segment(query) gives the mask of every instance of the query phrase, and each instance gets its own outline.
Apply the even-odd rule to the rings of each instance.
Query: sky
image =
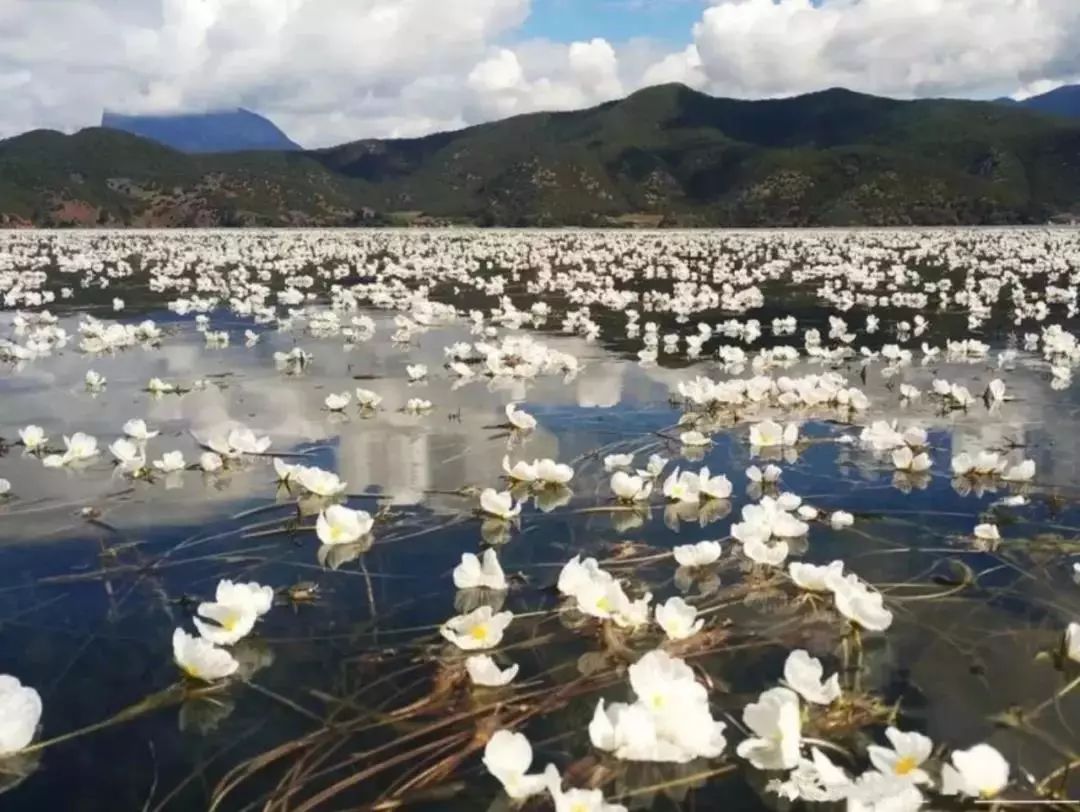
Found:
[[[538,110],[574,109],[600,103],[660,82],[681,82],[710,94],[743,98],[778,97],[838,86],[900,98],[1026,96],[1080,80],[1080,0],[0,0],[0,138],[43,127],[70,132],[99,123],[103,108],[125,113],[166,113],[247,107],[268,116],[304,147],[320,147],[368,137],[409,137]]]

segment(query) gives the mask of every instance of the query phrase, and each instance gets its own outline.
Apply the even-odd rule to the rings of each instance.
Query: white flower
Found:
[[[505,591],[508,587],[507,580],[498,560],[495,550],[489,548],[484,552],[482,561],[473,553],[463,553],[461,562],[453,571],[453,581],[457,589],[485,588],[496,591]]]
[[[326,396],[324,400],[324,405],[330,411],[342,411],[347,408],[351,400],[351,396],[347,391],[342,393],[332,393]]]
[[[823,681],[823,666],[819,660],[810,656],[807,651],[801,649],[790,652],[784,666],[784,678],[788,686],[796,691],[808,702],[827,706],[840,697],[839,674],[833,674],[827,681]]]
[[[166,382],[160,378],[156,377],[150,379],[146,387],[149,392],[156,394],[164,394],[176,391],[176,387],[174,384]]]
[[[230,646],[238,642],[252,631],[258,616],[251,602],[244,601],[230,604],[201,602],[197,610],[199,617],[195,617],[193,621],[202,638],[215,645]],[[214,623],[206,623],[200,618],[206,618]]]
[[[174,659],[176,663],[189,677],[206,682],[211,682],[226,678],[237,671],[239,664],[229,652],[204,639],[189,635],[178,627],[175,631],[172,639]]]
[[[754,483],[765,484],[777,483],[783,471],[779,467],[769,464],[763,470],[755,466],[751,466],[746,469],[746,475],[749,480]]]
[[[244,583],[235,583],[229,580],[221,580],[217,586],[215,600],[222,605],[242,606],[250,607],[255,614],[260,617],[268,613],[273,606],[274,596],[274,589],[269,586],[264,586],[254,582]]]
[[[793,446],[797,443],[799,434],[799,426],[793,422],[783,426],[771,420],[765,420],[750,427],[750,442],[753,447],[760,448],[783,446],[788,447]]]
[[[651,454],[648,460],[645,469],[638,469],[636,473],[644,478],[655,479],[661,474],[667,463],[667,459],[657,454]],[[628,467],[632,462],[632,455],[617,455],[629,459],[624,467]],[[607,470],[607,461],[611,457],[605,457],[605,467]]]
[[[1064,648],[1066,657],[1076,662],[1080,663],[1080,623],[1074,622],[1068,625],[1064,637]]]
[[[682,433],[679,436],[680,441],[684,446],[693,447],[702,447],[711,444],[711,439],[699,431],[694,430]]]
[[[548,790],[552,798],[555,812],[627,812],[627,808],[620,804],[607,803],[604,799],[602,790],[596,789],[589,790],[576,788],[562,789],[560,776],[553,766],[549,766],[544,775]]]
[[[109,449],[117,461],[121,470],[134,474],[142,470],[146,463],[145,453],[139,445],[125,438],[119,438],[110,445]]]
[[[570,482],[574,476],[574,472],[571,466],[558,463],[550,459],[541,459],[536,464],[536,479],[540,482],[549,485],[564,485]]]
[[[94,437],[81,432],[77,432],[69,437],[64,435],[66,450],[64,456],[65,461],[86,461],[98,455],[98,442]]]
[[[440,629],[441,636],[459,648],[467,651],[489,649],[498,646],[502,639],[505,630],[513,618],[513,614],[508,611],[497,613],[490,606],[484,605],[467,614],[454,617],[447,621]]]
[[[561,570],[557,583],[557,588],[563,595],[574,597],[587,585],[594,580],[612,580],[612,576],[600,568],[595,558],[589,558],[582,561],[579,555],[575,555]]]
[[[421,414],[431,410],[433,406],[432,402],[428,400],[420,398],[411,398],[405,403],[404,411],[411,414]]]
[[[946,764],[942,770],[942,779],[941,792],[946,795],[963,795],[976,798],[989,799],[997,795],[1008,783],[1009,765],[999,751],[987,744],[979,744],[967,750],[957,750],[952,753],[951,764]]]
[[[901,397],[908,400],[913,400],[918,399],[921,395],[920,390],[915,386],[908,384],[901,384],[899,388]]]
[[[703,467],[697,476],[698,480],[698,488],[701,496],[708,499],[722,500],[730,498],[733,489],[732,484],[724,474],[711,476],[708,468]]]
[[[299,465],[288,464],[278,457],[273,457],[272,463],[278,482],[283,483],[287,483],[301,470],[303,466]]]
[[[181,451],[172,451],[164,453],[162,458],[153,462],[154,468],[164,473],[178,472],[184,469],[186,464],[183,455]]]
[[[902,732],[895,727],[889,726],[885,734],[893,748],[871,745],[866,749],[871,762],[877,770],[884,774],[902,777],[913,783],[928,784],[931,780],[928,774],[919,768],[932,754],[933,744],[928,737],[916,732]]]
[[[527,774],[533,759],[532,749],[528,740],[523,734],[500,729],[494,734],[485,747],[483,762],[485,767],[503,786],[508,796],[519,802],[544,791],[548,782],[543,774]]]
[[[909,446],[903,446],[892,451],[892,459],[894,466],[897,470],[915,472],[915,473],[924,472],[930,469],[932,463],[928,454],[924,452],[917,454],[914,453]]]
[[[810,564],[798,562],[792,562],[789,566],[789,575],[798,586],[805,590],[817,592],[830,592],[836,580],[842,578],[844,565],[842,561],[836,560],[825,566],[817,566]]]
[[[105,377],[93,370],[87,370],[85,377],[85,384],[86,388],[92,391],[96,391],[101,389],[106,385],[107,381]]]
[[[698,476],[689,471],[682,472],[677,467],[662,485],[662,493],[669,500],[681,503],[695,504],[699,502],[700,497]]]
[[[742,717],[744,723],[754,735],[739,744],[736,751],[739,756],[748,760],[758,769],[765,770],[793,769],[798,765],[801,739],[801,720],[798,694],[788,688],[778,687],[763,692],[757,702],[746,705]]]
[[[30,425],[18,431],[19,435],[24,447],[29,451],[34,451],[43,448],[48,439],[40,426],[34,425]]]
[[[294,473],[293,478],[299,485],[314,495],[325,498],[335,497],[343,493],[347,487],[347,483],[343,481],[334,473],[315,467],[302,467]]]
[[[10,481],[6,479],[0,478],[0,497],[6,496],[11,491],[12,487]]]
[[[868,770],[846,789],[847,805],[847,812],[918,812],[923,806],[924,798],[916,785],[906,778],[880,772],[876,770]]]
[[[523,410],[518,409],[514,403],[506,404],[505,412],[508,422],[514,429],[525,432],[530,431],[536,428],[537,422],[535,418]]]
[[[355,543],[371,532],[374,521],[366,511],[355,510],[339,505],[332,505],[320,512],[316,525],[316,532],[319,539],[323,544],[329,546]]]
[[[224,463],[222,457],[213,452],[205,452],[200,455],[199,464],[201,469],[207,473],[212,473],[222,470]]]
[[[609,473],[619,470],[628,469],[633,465],[633,454],[612,454],[604,457],[603,463],[605,471]]]
[[[1,675],[0,680],[0,757],[12,755],[26,748],[32,741],[37,729],[43,710],[41,697],[35,689],[22,685],[18,679],[9,675]]]
[[[1001,537],[998,527],[992,523],[985,523],[976,525],[973,531],[975,538],[984,541],[998,541]]]
[[[515,504],[512,494],[508,491],[498,492],[491,488],[486,488],[480,494],[480,507],[483,512],[496,518],[508,521],[517,517],[521,511],[521,504]]]
[[[830,524],[835,529],[842,529],[850,526],[854,524],[854,516],[848,512],[839,510],[832,513],[830,517]]]
[[[999,379],[994,379],[989,382],[986,390],[986,394],[989,399],[993,401],[1000,401],[1005,399],[1005,395],[1006,387],[1004,382]]]
[[[418,381],[423,379],[427,376],[428,372],[426,365],[422,364],[406,365],[406,372],[410,381]]]
[[[590,739],[595,746],[623,760],[686,763],[696,758],[712,758],[720,755],[726,746],[723,723],[712,718],[706,689],[695,679],[692,669],[683,661],[657,649],[646,654],[629,668],[630,683],[637,700],[632,704],[614,703],[606,707],[603,699],[599,701],[589,728]]]
[[[231,430],[226,439],[228,448],[241,454],[247,454],[258,455],[266,453],[271,445],[271,439],[267,436],[259,437],[252,430],[245,427],[238,427]]]
[[[516,463],[511,467],[508,456],[504,456],[502,465],[504,472],[512,481],[530,483],[537,481],[537,462],[529,463],[523,460]]]
[[[884,608],[882,594],[870,589],[853,574],[839,578],[830,578],[837,610],[848,619],[870,631],[883,631],[891,625],[893,617],[891,612]]]
[[[473,684],[485,687],[501,687],[509,684],[518,675],[519,667],[516,663],[503,670],[499,668],[493,659],[487,655],[472,655],[467,658],[465,662],[466,669]]]
[[[381,403],[383,398],[373,391],[361,388],[356,388],[355,394],[358,405],[362,408],[367,409],[376,409]]]
[[[1007,469],[1001,474],[1001,478],[1006,481],[1015,482],[1028,482],[1034,478],[1036,471],[1036,464],[1034,460],[1026,459],[1020,463]]]
[[[715,563],[720,557],[722,553],[722,548],[720,543],[716,541],[704,541],[694,544],[676,546],[673,550],[674,558],[681,567],[704,567]]]
[[[129,437],[139,442],[145,442],[158,436],[159,432],[149,430],[146,423],[141,419],[133,419],[126,422],[123,427],[124,433]]]
[[[663,604],[656,607],[655,617],[658,624],[670,640],[679,640],[687,638],[699,632],[704,624],[704,619],[697,619],[697,610],[692,606],[688,604],[680,597],[671,597]]]
[[[647,501],[652,491],[653,486],[651,480],[646,480],[638,476],[632,475],[622,471],[616,471],[612,476],[610,486],[612,491],[618,499],[628,502],[640,502]]]

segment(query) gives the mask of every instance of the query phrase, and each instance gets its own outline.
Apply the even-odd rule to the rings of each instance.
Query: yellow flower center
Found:
[[[469,635],[472,639],[479,641],[483,641],[487,639],[488,635],[488,629],[485,624],[481,624],[474,627],[470,630]]]
[[[612,611],[612,607],[611,602],[607,596],[603,596],[597,600],[595,605],[597,609],[604,612],[608,612]]]
[[[895,763],[894,770],[895,775],[906,776],[915,770],[918,766],[918,762],[911,756],[904,756]]]
[[[661,709],[665,704],[665,696],[662,694],[654,694],[651,699],[651,703],[654,709]]]

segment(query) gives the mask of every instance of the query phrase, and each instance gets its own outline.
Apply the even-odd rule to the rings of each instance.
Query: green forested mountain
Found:
[[[1080,214],[1080,123],[995,103],[945,100],[896,101],[837,89],[780,100],[742,101],[709,97],[680,85],[665,84],[585,111],[532,114],[418,139],[364,140],[318,151],[186,155],[121,132],[91,128],[72,136],[38,130],[0,143],[0,217],[13,224],[278,225],[444,222],[510,225],[617,224],[726,225],[864,225],[1040,222]]]

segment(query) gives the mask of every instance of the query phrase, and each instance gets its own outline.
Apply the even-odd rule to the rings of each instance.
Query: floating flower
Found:
[[[999,794],[1008,783],[1009,765],[999,751],[987,744],[979,744],[967,750],[957,750],[952,753],[951,764],[946,764],[942,769],[941,793],[945,795],[962,795],[975,798],[990,799]]]
[[[841,696],[838,674],[833,674],[827,681],[823,681],[823,666],[819,660],[810,656],[807,651],[801,649],[790,652],[784,667],[784,678],[788,686],[801,695],[804,700],[814,704],[829,705]]]
[[[11,492],[12,486],[9,480],[0,478],[0,497],[4,497]]]
[[[618,499],[625,502],[643,502],[648,500],[653,488],[652,480],[646,480],[641,477],[629,474],[623,471],[616,471],[611,478],[611,490]]]
[[[825,566],[819,566],[798,562],[792,562],[789,566],[789,575],[798,586],[805,590],[816,592],[831,592],[835,583],[843,577],[843,561],[836,560]]]
[[[343,481],[334,473],[315,467],[301,467],[293,476],[294,480],[302,487],[312,494],[324,498],[332,498],[343,494],[347,487],[347,483]]]
[[[1033,479],[1036,473],[1036,464],[1034,460],[1027,459],[1016,465],[1008,468],[1000,475],[1002,479],[1009,482],[1028,482]]]
[[[197,608],[198,617],[192,619],[203,639],[217,646],[232,646],[248,635],[253,629],[258,616],[250,601],[242,601],[228,604],[203,602]],[[202,618],[212,621],[212,623],[205,622]]]
[[[719,560],[723,549],[718,541],[703,541],[695,544],[676,546],[673,550],[674,558],[680,566],[692,568],[709,566]]]
[[[332,393],[326,396],[324,403],[326,409],[333,412],[337,412],[345,410],[351,402],[351,395],[347,392],[342,393]]]
[[[472,655],[466,659],[465,664],[467,672],[473,684],[484,687],[501,687],[509,684],[518,674],[519,666],[514,664],[505,669],[501,669],[489,655]]]
[[[420,398],[411,398],[405,403],[404,411],[411,414],[421,414],[430,411],[433,407],[432,401]]]
[[[269,612],[273,605],[274,597],[274,591],[272,587],[264,586],[254,582],[244,583],[235,583],[230,580],[221,580],[217,586],[215,598],[218,604],[249,607],[258,618]]]
[[[125,438],[114,441],[108,448],[117,461],[120,470],[133,475],[137,474],[145,468],[146,462],[145,454],[141,447],[134,442]]]
[[[675,502],[696,504],[700,501],[699,476],[689,471],[682,472],[677,467],[672,474],[663,482],[662,493],[668,499]]]
[[[64,435],[66,450],[63,456],[65,462],[76,462],[89,460],[98,455],[98,441],[94,437],[81,432],[77,432],[69,437]]]
[[[550,459],[541,459],[536,464],[536,478],[538,482],[551,486],[565,485],[573,479],[574,472],[571,466],[558,463]]]
[[[105,377],[93,370],[87,370],[84,381],[87,389],[93,392],[99,391],[104,388],[107,382]]]
[[[505,630],[513,619],[513,614],[508,611],[496,613],[490,606],[484,605],[467,614],[454,617],[445,623],[440,629],[441,636],[459,648],[467,651],[488,649],[497,647],[501,641]]]
[[[153,462],[153,467],[157,470],[163,473],[174,473],[183,470],[186,465],[182,452],[178,451],[171,451],[163,454],[162,458]]]
[[[632,467],[634,456],[631,454],[612,454],[604,457],[603,462],[605,471],[611,473],[620,470],[627,470]]]
[[[496,591],[504,591],[509,587],[504,573],[494,549],[489,549],[484,552],[482,560],[472,553],[463,553],[461,562],[453,571],[453,581],[457,589],[465,589],[484,588]]]
[[[339,505],[332,505],[321,511],[316,524],[316,532],[319,539],[323,544],[329,546],[354,543],[370,533],[373,527],[374,521],[366,511],[355,510]]]
[[[509,521],[520,515],[522,505],[516,504],[510,491],[498,492],[491,488],[485,488],[480,495],[480,507],[483,512],[498,519]]]
[[[799,435],[799,426],[793,422],[783,426],[771,420],[766,420],[751,426],[750,431],[750,443],[754,448],[791,447],[797,443]]]
[[[693,448],[700,448],[711,444],[711,439],[699,431],[694,430],[681,433],[679,437],[681,443],[685,446]]]
[[[892,613],[884,608],[883,597],[879,592],[873,591],[854,575],[850,574],[841,578],[830,579],[837,609],[841,614],[853,622],[870,631],[883,631],[891,625],[893,618]]]
[[[239,664],[229,652],[204,639],[189,635],[178,627],[175,631],[172,639],[174,659],[177,665],[191,678],[206,682],[213,682],[229,677],[237,671]]]
[[[10,756],[26,748],[32,742],[42,715],[43,707],[40,695],[34,688],[23,686],[17,678],[9,675],[0,675],[0,757]]]
[[[358,405],[363,409],[376,409],[382,402],[383,398],[373,391],[361,388],[356,388],[355,394]]]
[[[983,523],[975,526],[973,533],[976,538],[982,541],[994,542],[999,541],[1001,537],[997,526],[992,523]]]
[[[517,430],[525,432],[531,431],[536,428],[537,422],[535,418],[523,410],[517,408],[516,404],[511,403],[506,405],[505,410],[505,414],[511,427]]]
[[[830,524],[835,529],[843,529],[854,525],[854,516],[848,512],[839,510],[834,512],[830,516]]]
[[[504,471],[509,479],[517,482],[532,483],[538,479],[537,462],[530,463],[523,461],[519,461],[512,466],[510,465],[508,456],[504,456],[502,466]]]
[[[143,443],[158,436],[159,432],[149,430],[144,420],[140,419],[133,419],[126,422],[123,427],[124,433],[133,440]]]
[[[18,434],[23,445],[27,451],[32,452],[43,449],[48,439],[41,427],[36,425],[29,425],[24,428],[19,430]]]
[[[915,454],[909,446],[903,446],[892,451],[892,460],[894,467],[898,470],[911,472],[915,473],[924,472],[930,469],[932,464],[931,460],[928,454],[924,452]]]
[[[1074,622],[1069,624],[1065,631],[1064,640],[1064,651],[1067,658],[1080,663],[1080,623]],[[1080,574],[1080,569],[1077,573]]]
[[[798,766],[801,740],[801,714],[798,695],[788,688],[776,687],[762,693],[757,702],[745,706],[742,717],[744,723],[754,735],[746,739],[738,745],[736,751],[739,756],[748,760],[755,768],[763,770],[789,770]]]
[[[205,452],[200,455],[199,461],[199,465],[202,470],[207,473],[214,473],[219,471],[224,467],[224,462],[221,456],[213,452]]]
[[[545,790],[548,781],[543,774],[527,774],[533,759],[532,749],[528,740],[523,734],[505,730],[498,730],[486,744],[482,761],[486,769],[499,781],[510,798],[517,801],[522,801]]]
[[[689,637],[700,631],[704,624],[704,619],[697,619],[697,610],[680,597],[671,597],[664,604],[656,606],[655,617],[657,622],[670,640],[681,640]]]
[[[895,775],[917,784],[927,784],[931,781],[930,777],[920,766],[931,757],[933,743],[929,738],[917,732],[902,732],[891,725],[885,732],[886,737],[891,745],[891,749],[873,744],[866,749],[871,762],[877,770],[886,775]]]

